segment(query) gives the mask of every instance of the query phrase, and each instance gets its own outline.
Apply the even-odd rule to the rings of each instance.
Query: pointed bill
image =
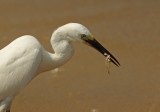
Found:
[[[117,66],[118,66],[119,68],[120,64],[116,58],[106,49],[95,39],[91,37],[88,37],[90,38],[83,40],[86,42],[88,42],[86,43],[93,47],[101,53],[106,57],[110,57],[109,60]]]

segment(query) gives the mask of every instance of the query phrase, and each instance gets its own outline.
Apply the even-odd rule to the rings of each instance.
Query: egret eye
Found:
[[[83,39],[87,37],[87,35],[83,34],[81,36],[82,40]]]

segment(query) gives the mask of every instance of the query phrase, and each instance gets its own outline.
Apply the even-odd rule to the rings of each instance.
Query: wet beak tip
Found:
[[[120,63],[112,56],[106,53],[104,53],[104,55],[107,59],[108,60],[110,61],[118,67],[120,67]]]
[[[120,64],[114,56],[100,44],[97,40],[93,38],[93,39],[84,40],[87,42],[87,43],[96,49],[101,53],[108,59],[106,60],[109,60],[118,67],[120,66]]]

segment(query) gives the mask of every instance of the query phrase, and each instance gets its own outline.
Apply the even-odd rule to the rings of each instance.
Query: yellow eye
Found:
[[[87,37],[87,35],[83,34],[81,36],[82,40],[83,39]]]

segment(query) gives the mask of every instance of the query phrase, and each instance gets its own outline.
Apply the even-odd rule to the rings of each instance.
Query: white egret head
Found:
[[[83,35],[90,36],[92,37],[92,35],[88,29],[84,26],[78,23],[69,23],[67,24],[66,24],[58,28],[54,33],[58,34],[61,39],[63,38],[65,41],[67,39],[69,41],[84,41],[82,39]]]
[[[86,27],[78,23],[69,23],[67,24],[62,26],[57,29],[54,33],[54,34],[59,35],[57,36],[61,39],[59,40],[75,41],[79,41],[87,44],[87,45],[91,46],[97,50],[105,56],[105,57],[109,56],[110,57],[110,61],[116,65],[116,66],[120,66],[120,64],[112,54],[107,50],[97,41]]]

